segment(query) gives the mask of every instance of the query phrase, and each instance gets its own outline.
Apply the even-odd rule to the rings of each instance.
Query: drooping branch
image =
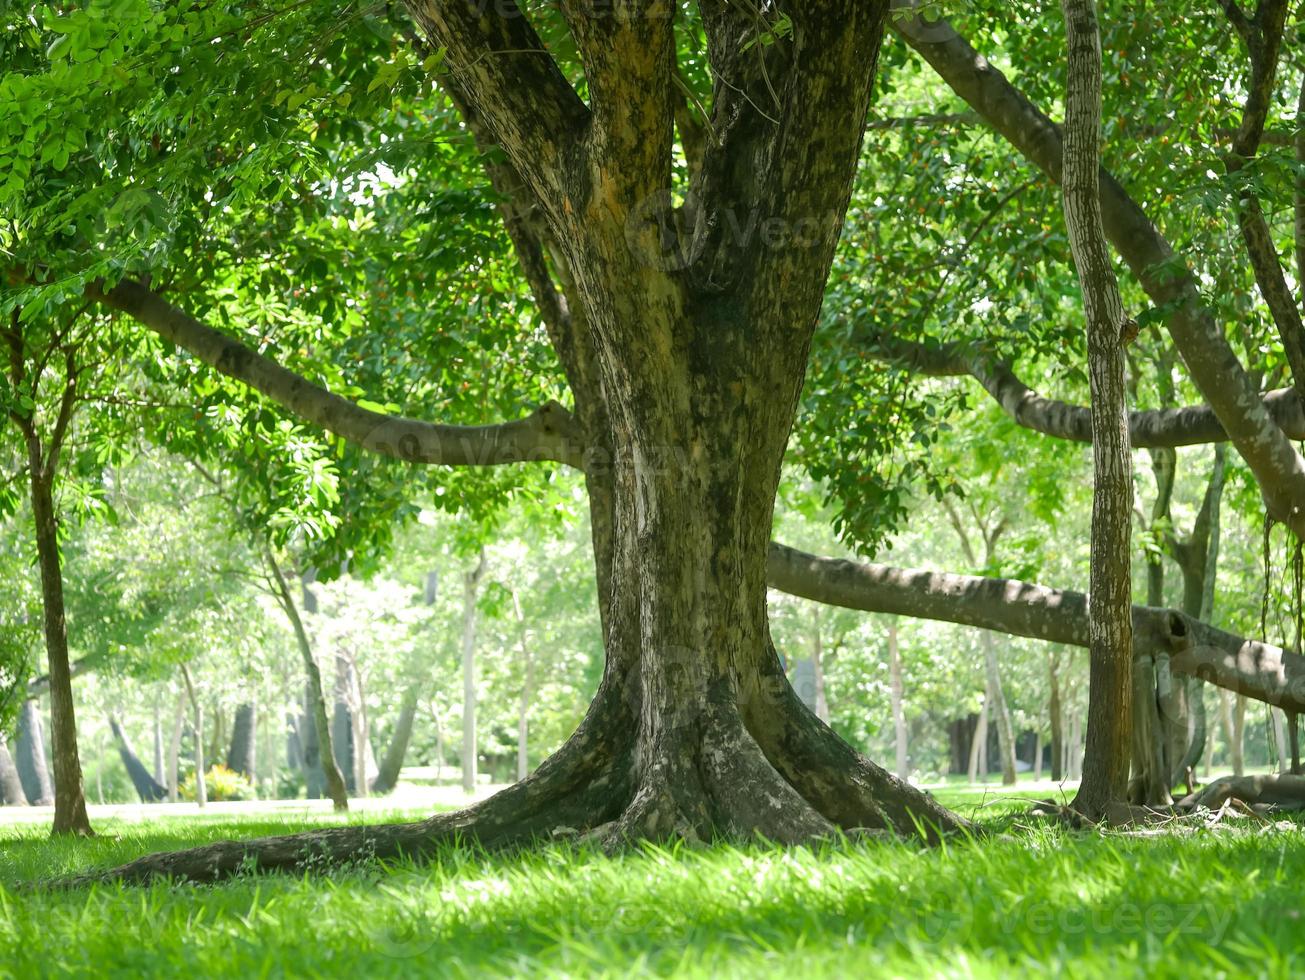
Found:
[[[978,348],[956,343],[926,344],[901,339],[883,332],[865,335],[868,354],[903,365],[922,375],[937,377],[973,377],[1017,424],[1056,438],[1090,443],[1090,408],[1041,396],[1016,375],[1011,365]],[[1135,448],[1157,448],[1199,445],[1227,441],[1228,436],[1213,409],[1206,404],[1129,413],[1131,439]],[[1305,439],[1305,412],[1294,389],[1282,389],[1261,395],[1261,401],[1276,424],[1292,439]]]
[[[1225,2],[1225,9],[1246,44],[1251,70],[1247,99],[1241,122],[1226,160],[1227,172],[1234,176],[1245,171],[1257,155],[1273,97],[1287,10],[1287,0],[1262,0],[1253,18],[1248,19],[1235,3]],[[1270,227],[1260,202],[1251,186],[1240,189],[1236,205],[1238,224],[1259,289],[1277,328],[1298,392],[1305,392],[1305,329],[1299,307],[1286,280]]]
[[[139,282],[125,280],[107,291],[91,286],[92,295],[111,308],[125,312],[167,340],[184,349],[218,371],[253,388],[301,418],[375,453],[409,462],[439,465],[487,466],[534,461],[574,462],[578,450],[569,411],[556,402],[547,403],[520,421],[488,426],[458,426],[442,425],[371,411],[316,385],[182,311]]]
[[[1305,462],[1265,408],[1254,383],[1227,340],[1221,326],[1203,302],[1194,275],[1115,178],[1103,169],[1099,180],[1105,233],[1156,305],[1169,311],[1167,325],[1193,380],[1256,477],[1270,512],[1300,534],[1305,534]],[[893,21],[893,27],[985,121],[1023,155],[1053,179],[1060,180],[1063,145],[1059,128],[946,23],[909,18]]]
[[[768,585],[787,594],[845,608],[952,623],[1083,648],[1089,646],[1088,595],[1015,580],[906,569],[813,556],[776,542],[769,548]],[[1305,711],[1305,656],[1229,633],[1175,610],[1134,605],[1132,610],[1135,654],[1141,656],[1160,651],[1171,653],[1173,670],[1290,711]]]

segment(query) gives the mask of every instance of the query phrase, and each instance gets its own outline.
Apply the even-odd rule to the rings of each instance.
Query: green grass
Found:
[[[302,828],[289,820],[164,818],[136,823],[100,821],[102,837],[88,841],[50,841],[41,827],[0,827],[0,976],[347,976],[628,975],[821,977],[892,976],[1293,976],[1305,974],[1304,835],[1300,827],[1251,824],[1148,838],[1073,833],[997,815],[1001,804],[981,810],[996,832],[986,840],[926,850],[912,843],[872,840],[808,848],[645,849],[614,858],[562,847],[496,857],[450,847],[426,865],[361,866],[312,877],[251,876],[218,886],[97,887],[67,892],[16,890],[14,885],[122,861],[152,850]],[[399,818],[373,812],[367,820]]]

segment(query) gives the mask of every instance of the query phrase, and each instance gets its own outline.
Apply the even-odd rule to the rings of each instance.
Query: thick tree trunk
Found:
[[[246,777],[252,783],[256,777],[257,731],[257,708],[253,702],[245,702],[238,706],[233,720],[231,738],[226,761],[227,768]]]
[[[1094,450],[1094,481],[1091,564],[1089,719],[1083,779],[1073,807],[1091,818],[1102,816],[1108,807],[1125,799],[1128,775],[1132,678],[1132,637],[1130,547],[1133,494],[1125,380],[1125,348],[1127,323],[1101,220],[1099,183],[1101,98],[1101,55],[1094,0],[1062,0],[1069,47],[1063,175],[1065,220],[1082,288],[1087,325]]]
[[[41,577],[46,645],[49,663],[52,743],[55,795],[54,834],[92,834],[86,809],[82,773],[77,744],[77,733],[72,690],[56,517],[53,496],[52,477],[41,474],[44,467],[39,442],[29,440],[31,499]]]
[[[908,732],[904,710],[904,690],[897,623],[895,619],[889,618],[887,636],[890,676],[890,699],[894,730],[896,773],[899,779],[906,781],[909,775]]]
[[[485,550],[482,546],[475,568],[463,574],[464,592],[462,630],[463,717],[461,754],[462,786],[465,792],[473,793],[477,785],[478,755],[476,722],[477,700],[475,659],[478,589],[486,564]]]
[[[141,803],[159,802],[167,797],[167,789],[156,781],[134,751],[116,718],[110,715],[109,722],[111,731],[120,757],[127,771]]]
[[[8,744],[4,739],[0,739],[0,803],[6,806],[26,806],[28,803],[17,768],[10,753]]]
[[[418,702],[418,688],[414,685],[405,692],[390,743],[371,789],[374,794],[383,795],[392,791],[397,783],[401,771],[413,730]]]
[[[15,760],[26,797],[33,806],[49,806],[54,804],[54,791],[47,764],[44,730],[39,703],[36,699],[28,699],[20,709],[15,746]]]

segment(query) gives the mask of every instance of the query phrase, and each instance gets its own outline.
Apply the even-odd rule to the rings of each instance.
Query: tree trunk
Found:
[[[160,785],[166,785],[164,766],[164,746],[163,731],[159,700],[156,693],[153,705],[152,731],[153,753],[153,769],[151,775],[155,782]]]
[[[180,666],[187,695],[193,709],[194,737],[195,790],[197,804],[201,809],[207,805],[204,735],[205,730],[203,705],[195,690],[187,665],[183,662]]]
[[[305,669],[307,690],[313,730],[316,737],[317,761],[323,773],[327,791],[337,812],[348,810],[348,796],[344,781],[333,754],[330,721],[327,714],[320,669],[314,656],[307,633],[285,578],[271,550],[267,548],[265,555],[279,602],[291,624]],[[312,776],[306,776],[306,781],[311,781]]]
[[[1244,744],[1245,718],[1247,702],[1245,697],[1238,695],[1234,697],[1232,715],[1230,748],[1232,769],[1237,777],[1245,775]]]
[[[1034,736],[1033,775],[1034,780],[1040,782],[1043,775],[1043,754],[1042,733],[1040,729],[1035,731]]]
[[[54,791],[47,764],[43,724],[38,701],[34,699],[26,700],[20,710],[15,747],[16,763],[25,794],[32,806],[49,806],[54,804]]]
[[[1125,382],[1124,348],[1129,330],[1102,225],[1099,192],[1101,92],[1101,54],[1094,0],[1062,0],[1069,48],[1063,176],[1065,220],[1083,293],[1087,327],[1094,455],[1090,625],[1091,629],[1088,736],[1081,784],[1073,807],[1093,819],[1105,814],[1106,808],[1125,799],[1128,776],[1132,679],[1132,633],[1130,559],[1133,493]]]
[[[522,661],[522,685],[518,713],[517,752],[517,781],[524,780],[529,773],[528,735],[529,731],[529,716],[533,687],[533,664],[527,639],[525,622],[517,593],[513,590],[512,595],[513,608],[519,631],[519,643]]]
[[[168,797],[169,803],[176,803],[179,798],[179,769],[181,746],[184,725],[185,705],[186,698],[184,692],[178,691],[173,718],[173,723],[169,745],[168,754],[167,783]]]
[[[1059,680],[1059,659],[1057,654],[1048,660],[1049,674],[1049,697],[1048,710],[1050,729],[1052,766],[1051,779],[1059,784],[1066,778],[1065,769],[1065,744],[1063,719]]]
[[[127,771],[139,798],[142,803],[159,802],[167,797],[167,789],[156,781],[134,751],[115,717],[109,716],[110,729],[116,744],[119,755]]]
[[[890,699],[894,730],[896,773],[899,779],[906,781],[909,775],[908,750],[908,732],[904,710],[904,692],[897,623],[895,619],[889,618],[887,637],[890,674]]]
[[[482,546],[475,569],[464,573],[464,592],[462,634],[463,711],[462,745],[461,752],[462,786],[466,793],[474,792],[477,782],[477,743],[476,720],[477,699],[475,661],[477,604],[479,583],[485,569],[486,560],[485,551]]]
[[[371,787],[373,793],[380,795],[389,794],[397,784],[412,734],[418,702],[418,687],[412,686],[405,692],[392,737],[377,776]]]
[[[257,707],[252,701],[240,704],[236,711],[232,725],[231,738],[226,761],[227,768],[246,777],[252,784],[256,777],[257,727]]]
[[[0,803],[6,806],[27,806],[28,803],[16,765],[10,753],[7,742],[0,738]]]
[[[971,746],[968,769],[968,783],[973,784],[978,782],[981,774],[985,774],[983,763],[985,758],[988,738],[988,702],[986,691],[984,702],[980,707]]]
[[[991,632],[985,631],[981,634],[981,643],[983,647],[988,687],[992,697],[992,710],[996,720],[1003,785],[1016,785],[1017,775],[1014,734],[1009,710],[1007,706],[1001,682],[1000,670],[994,638]]]
[[[91,835],[84,794],[71,682],[62,575],[51,476],[42,475],[43,465],[39,442],[29,439],[31,498],[41,576],[45,632],[50,681],[51,723],[55,800],[53,834]]]
[[[1269,706],[1273,739],[1276,752],[1277,772],[1282,773],[1287,773],[1290,767],[1290,752],[1287,735],[1284,712]]]
[[[816,716],[824,723],[828,725],[830,718],[824,672],[823,655],[823,646],[819,606],[815,606],[813,613],[812,656],[814,688],[814,709]]]

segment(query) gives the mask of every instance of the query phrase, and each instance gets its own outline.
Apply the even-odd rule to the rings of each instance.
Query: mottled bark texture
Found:
[[[1067,231],[1082,290],[1087,326],[1088,367],[1092,410],[1094,484],[1090,563],[1090,683],[1084,774],[1073,807],[1093,819],[1125,798],[1129,756],[1132,656],[1131,575],[1130,559],[1133,494],[1125,379],[1125,315],[1101,219],[1099,186],[1101,101],[1101,52],[1094,0],[1062,0],[1069,48],[1062,186]]]
[[[888,5],[884,0],[789,0],[781,32],[775,8],[702,2],[707,51],[716,79],[708,140],[690,187],[674,187],[674,5],[664,0],[632,0],[598,11],[576,3],[560,8],[584,67],[589,103],[580,99],[536,34],[529,17],[509,0],[486,6],[451,0],[411,0],[410,9],[429,42],[446,53],[445,84],[478,140],[501,151],[490,176],[511,197],[507,223],[572,389],[583,453],[558,453],[583,465],[590,496],[607,664],[597,696],[577,735],[528,777],[481,805],[409,827],[343,829],[145,859],[116,873],[135,880],[161,871],[213,878],[249,860],[261,867],[299,866],[314,849],[339,857],[423,850],[457,832],[489,845],[578,830],[613,846],[638,838],[705,840],[719,834],[796,841],[844,828],[874,827],[934,835],[963,824],[934,801],[861,757],[802,705],[785,679],[766,621],[767,545],[776,488],[828,273],[854,179]],[[268,379],[260,362],[200,354],[237,377]],[[137,309],[142,321],[166,334],[171,312]],[[334,432],[345,429],[349,412],[332,402]],[[285,402],[275,379],[259,389]]]

